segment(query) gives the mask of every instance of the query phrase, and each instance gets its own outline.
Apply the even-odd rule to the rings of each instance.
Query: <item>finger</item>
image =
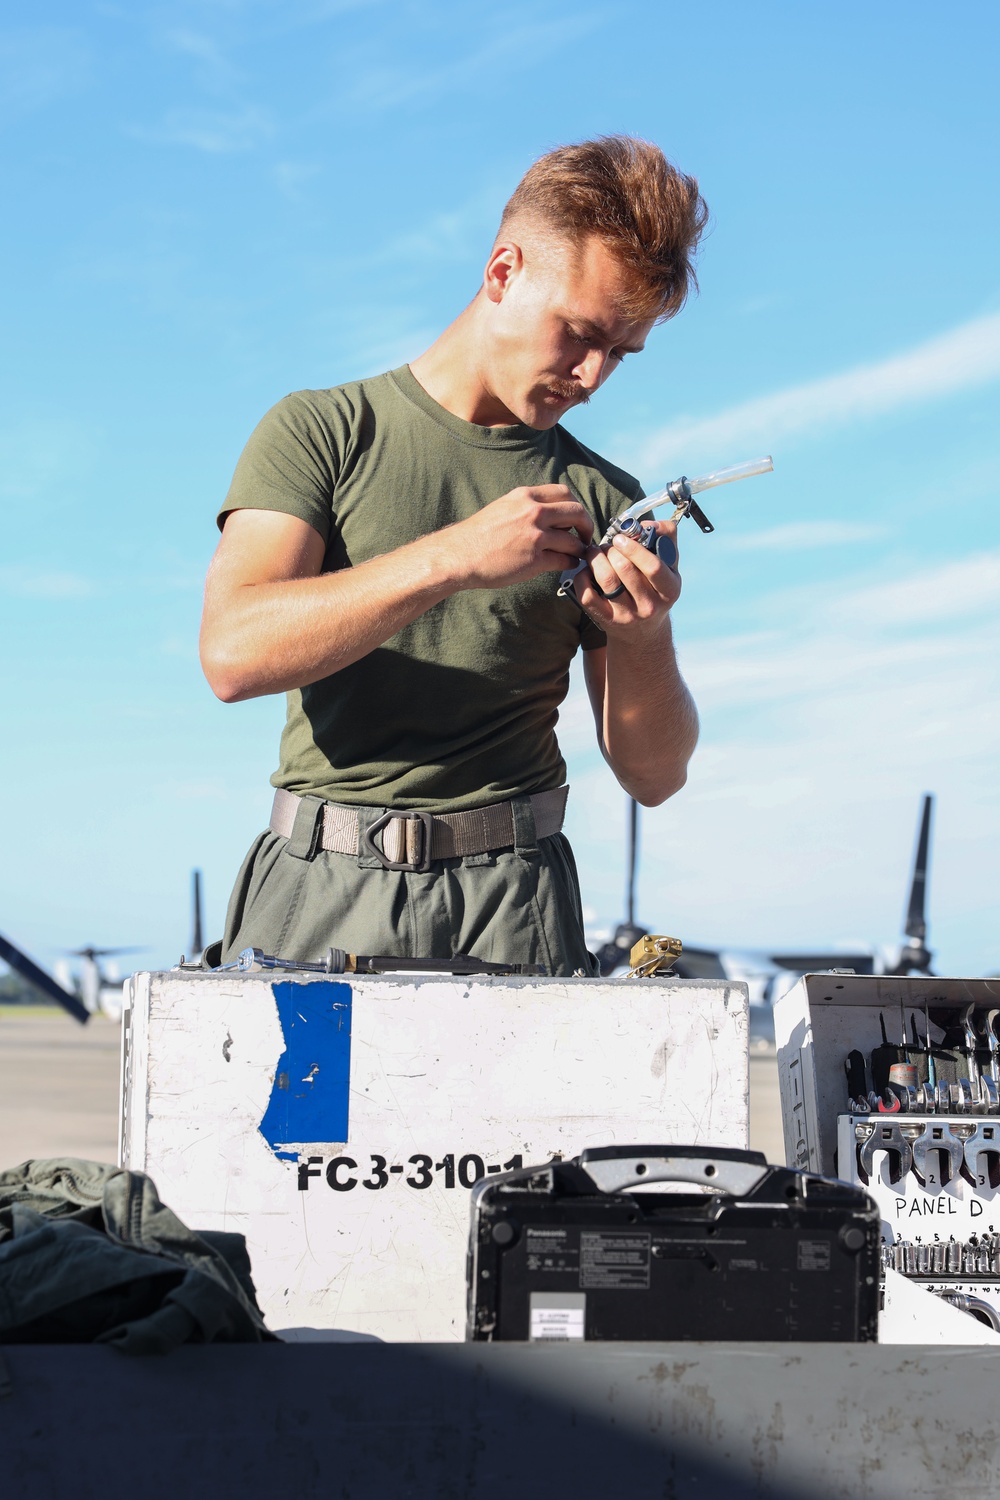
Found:
[[[664,565],[656,555],[645,547],[627,537],[616,536],[612,545],[611,562],[619,576],[631,593],[635,594],[635,587],[644,582],[663,597],[673,599],[676,589],[676,573]]]
[[[596,582],[605,593],[611,593],[618,587],[621,580],[613,568],[606,552],[597,548],[590,548],[586,554],[589,562],[591,571]]]
[[[657,534],[657,554],[667,567],[676,570],[679,562],[679,552],[677,534],[677,524],[672,520],[661,520],[654,523]]]
[[[615,620],[615,606],[597,593],[589,574],[583,572],[574,582],[574,595],[579,606],[585,615],[599,628],[604,629]]]
[[[577,530],[587,544],[591,543],[594,532],[594,522],[583,506],[574,500],[547,500],[536,496],[536,502],[544,506],[542,521],[546,527]]]
[[[578,558],[585,557],[589,549],[585,542],[580,539],[573,531],[558,529],[546,529],[543,535],[543,551],[560,553],[563,557]]]

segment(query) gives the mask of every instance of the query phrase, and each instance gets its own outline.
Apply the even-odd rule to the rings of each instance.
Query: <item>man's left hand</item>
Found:
[[[575,581],[575,594],[585,613],[610,636],[626,631],[633,640],[638,635],[655,635],[666,626],[670,610],[681,593],[681,579],[676,567],[666,567],[655,553],[628,537],[621,535],[615,537],[607,553],[592,547],[587,556],[589,571],[580,573]],[[654,523],[658,534],[670,536],[676,549],[676,522],[660,520]],[[591,573],[606,595],[623,585],[625,590],[613,599],[603,598],[594,587]]]

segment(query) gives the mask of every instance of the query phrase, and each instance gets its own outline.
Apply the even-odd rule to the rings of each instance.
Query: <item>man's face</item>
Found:
[[[629,320],[619,309],[628,282],[620,264],[600,239],[589,237],[575,246],[557,243],[534,255],[530,246],[506,251],[498,245],[487,271],[487,295],[493,305],[488,368],[482,373],[495,401],[515,420],[540,430],[553,427],[571,407],[589,399],[627,355],[640,352],[654,320]]]

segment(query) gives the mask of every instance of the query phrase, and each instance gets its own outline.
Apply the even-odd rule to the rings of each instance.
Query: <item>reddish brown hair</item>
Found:
[[[698,288],[692,258],[709,213],[695,179],[675,169],[656,145],[628,136],[616,135],[557,148],[543,156],[528,170],[505,207],[501,223],[501,234],[518,218],[537,218],[574,241],[592,233],[600,238],[630,272],[625,310],[630,317],[666,319],[680,311],[691,287]]]

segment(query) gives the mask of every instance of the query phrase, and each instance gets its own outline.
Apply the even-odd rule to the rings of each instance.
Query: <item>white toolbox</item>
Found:
[[[748,998],[744,984],[664,978],[619,981],[401,976],[335,976],[282,972],[201,974],[178,971],[137,974],[129,984],[123,1035],[121,1162],[151,1175],[163,1200],[194,1228],[236,1230],[246,1235],[261,1306],[272,1328],[337,1329],[345,1336],[442,1341],[463,1338],[470,1189],[482,1175],[615,1143],[746,1145],[748,1126]]]
[[[774,1007],[782,1115],[787,1163],[862,1185],[877,1200],[882,1218],[883,1261],[925,1290],[982,1299],[994,1309],[1000,1326],[1000,1115],[977,1112],[862,1113],[849,1108],[845,1060],[854,1049],[868,1057],[883,1040],[882,1017],[891,1044],[913,1035],[913,1016],[922,1040],[927,1009],[963,1013],[971,1003],[984,1012],[1000,1007],[1000,980],[833,973],[804,976]],[[940,1030],[932,1021],[932,1042]],[[976,1314],[989,1322],[986,1308]]]

